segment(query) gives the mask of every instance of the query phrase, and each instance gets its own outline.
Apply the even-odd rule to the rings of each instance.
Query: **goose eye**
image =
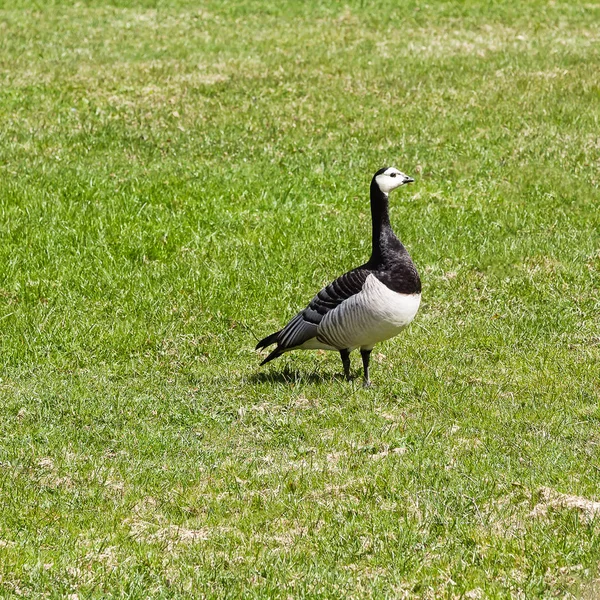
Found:
[[[396,173],[392,173],[391,175],[390,173],[390,176],[395,178],[397,175]]]

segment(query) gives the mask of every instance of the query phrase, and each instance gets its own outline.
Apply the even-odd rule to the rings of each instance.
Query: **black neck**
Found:
[[[370,193],[372,224],[372,254],[369,262],[377,264],[381,263],[383,259],[384,238],[388,237],[390,233],[393,234],[389,219],[388,200],[388,195],[382,192],[374,179],[371,181]]]

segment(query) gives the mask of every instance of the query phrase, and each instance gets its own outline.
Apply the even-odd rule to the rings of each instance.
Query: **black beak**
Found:
[[[406,176],[403,183],[413,183],[415,180],[413,178]]]

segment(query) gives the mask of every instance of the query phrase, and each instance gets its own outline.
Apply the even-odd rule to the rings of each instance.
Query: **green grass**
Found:
[[[584,2],[335,2],[183,1],[0,2],[0,592],[2,597],[155,598],[502,598],[597,597],[599,592],[600,519],[551,501],[540,488],[600,501],[600,175],[600,7]],[[421,270],[424,302],[415,322],[403,335],[376,348],[372,371],[374,390],[343,381],[337,354],[292,353],[260,370],[255,340],[282,326],[324,283],[367,258],[370,244],[368,185],[373,172],[385,163],[396,166],[418,180],[392,196],[391,221]]]

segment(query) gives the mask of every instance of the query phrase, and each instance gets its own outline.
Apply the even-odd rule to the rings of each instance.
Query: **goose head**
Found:
[[[387,195],[393,190],[403,185],[414,182],[414,179],[403,173],[394,167],[384,167],[377,172],[374,176],[374,181],[381,192]]]

